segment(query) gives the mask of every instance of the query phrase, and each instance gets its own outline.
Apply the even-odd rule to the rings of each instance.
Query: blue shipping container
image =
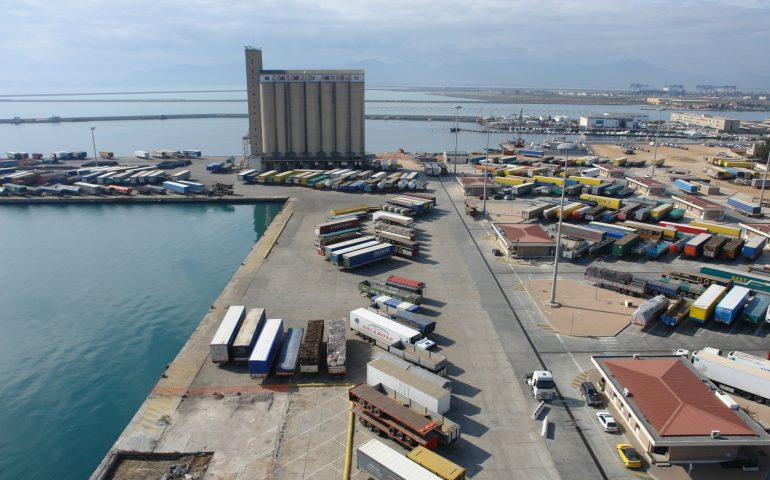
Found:
[[[420,314],[407,311],[401,311],[396,314],[394,320],[400,323],[415,329],[419,331],[424,336],[429,334],[435,330],[436,322],[427,317]]]
[[[304,332],[304,328],[289,328],[284,339],[283,344],[278,358],[278,362],[276,368],[276,374],[280,376],[285,376],[294,375],[299,357],[299,352]]]
[[[190,191],[190,186],[188,185],[170,181],[165,181],[162,185],[165,189],[173,192],[182,194],[186,194]]]
[[[715,311],[715,320],[724,323],[729,324],[740,314],[744,307],[751,291],[748,288],[740,286],[734,286],[717,305]]]
[[[176,183],[184,184],[182,185],[187,185],[190,187],[190,191],[195,192],[202,192],[205,190],[205,186],[201,183],[184,180],[180,180]]]
[[[676,179],[673,184],[680,189],[688,193],[694,193],[698,191],[698,186],[681,179]]]
[[[252,378],[264,377],[268,375],[278,350],[278,346],[283,335],[283,320],[279,319],[268,319],[265,324],[249,359],[248,362],[249,373]]]
[[[349,269],[354,268],[386,258],[391,257],[393,253],[393,249],[392,245],[383,243],[360,250],[342,255],[342,266]]]

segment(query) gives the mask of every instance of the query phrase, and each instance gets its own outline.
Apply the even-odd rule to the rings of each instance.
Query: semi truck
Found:
[[[327,364],[328,374],[332,376],[343,375],[346,373],[346,323],[344,319],[337,319],[329,321],[329,335],[327,343]]]
[[[232,360],[235,362],[247,362],[266,320],[266,313],[264,308],[253,308],[248,310],[236,337],[235,338],[232,345]]]
[[[274,360],[283,334],[283,319],[267,319],[248,361],[248,368],[251,378],[263,378],[269,375]]]
[[[525,377],[525,381],[530,388],[532,394],[535,399],[545,401],[552,400],[555,396],[555,384],[552,373],[549,371],[534,371]]]
[[[722,390],[761,403],[766,403],[770,398],[770,361],[741,352],[737,351],[726,353],[714,348],[707,347],[693,353],[691,360],[693,365]]]
[[[415,345],[414,344],[423,337],[419,331],[401,324],[395,321],[363,308],[359,308],[350,312],[350,328],[356,331],[358,335],[383,348]]]
[[[295,373],[299,357],[299,353],[304,332],[304,328],[289,328],[284,338],[282,346],[277,360],[276,371],[276,376],[291,376]]]
[[[306,332],[300,348],[299,360],[301,373],[319,373],[320,354],[324,328],[324,320],[309,320],[307,324]]]
[[[224,316],[210,344],[210,354],[212,362],[217,363],[222,363],[229,362],[231,358],[231,349],[234,341],[245,316],[245,306],[230,306]]]

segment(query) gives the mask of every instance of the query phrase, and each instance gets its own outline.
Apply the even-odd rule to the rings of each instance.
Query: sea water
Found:
[[[165,369],[179,351],[281,206],[280,202],[251,205],[198,204],[130,205],[62,205],[0,206],[0,479],[83,479],[89,476],[120,434]]]

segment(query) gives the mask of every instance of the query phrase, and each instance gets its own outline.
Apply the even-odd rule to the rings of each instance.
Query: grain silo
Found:
[[[309,81],[304,83],[305,91],[305,120],[307,151],[309,155],[314,156],[321,152],[321,115],[320,92],[320,83],[316,81]]]
[[[335,121],[334,98],[334,84],[328,81],[320,83],[321,99],[321,151],[328,155],[335,151],[336,140]]]

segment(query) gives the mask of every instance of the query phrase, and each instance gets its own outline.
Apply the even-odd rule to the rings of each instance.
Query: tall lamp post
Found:
[[[92,139],[92,143],[94,154],[94,156],[95,166],[99,167],[99,162],[95,145],[95,137],[94,135],[95,127],[90,127]]]
[[[765,188],[765,184],[767,180],[768,173],[768,169],[770,169],[770,152],[768,152],[768,156],[764,173],[763,178],[761,190],[759,200],[760,213],[762,212],[763,200]]]
[[[483,172],[483,205],[482,216],[486,218],[487,212],[486,208],[487,194],[487,168],[489,160],[489,145],[490,131],[487,127],[487,138],[485,156],[485,162]]]
[[[458,146],[459,124],[459,110],[463,107],[459,106],[455,106],[456,111],[455,134],[455,138],[454,161],[454,174],[456,177],[457,169],[457,154]]]
[[[563,182],[561,188],[561,195],[559,219],[557,231],[556,243],[553,274],[550,301],[546,304],[552,308],[556,308],[562,305],[556,301],[556,290],[558,270],[558,265],[560,257],[560,247],[561,231],[565,198],[567,164],[568,162],[569,150],[574,149],[575,147],[574,143],[562,143],[557,146],[557,150],[563,151],[565,152],[565,156],[563,172]]]
[[[659,113],[659,119],[656,130],[655,142],[653,156],[652,165],[651,176],[654,177],[655,171],[657,152],[659,140],[659,135],[660,125],[662,121],[662,109],[658,109]]]

